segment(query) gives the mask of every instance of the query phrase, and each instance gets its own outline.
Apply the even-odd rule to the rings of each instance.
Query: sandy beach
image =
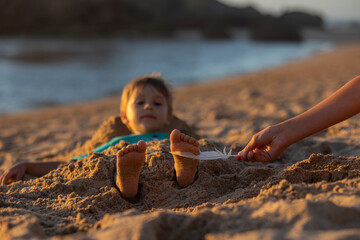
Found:
[[[0,186],[0,239],[7,239],[204,239],[208,240],[225,239],[360,239],[360,114],[330,128],[290,146],[279,159],[271,163],[240,162],[234,159],[201,161],[199,165],[198,178],[193,184],[185,188],[179,188],[173,180],[173,161],[168,140],[149,142],[146,152],[146,160],[140,175],[140,197],[132,203],[123,199],[114,187],[113,178],[117,150],[127,143],[122,142],[102,153],[91,154],[86,158],[73,162],[67,162],[68,158],[90,152],[97,146],[107,142],[118,133],[119,95],[104,99],[71,105],[50,107],[21,113],[0,116],[0,175],[13,164],[24,161],[65,161],[61,166],[40,178],[25,176],[24,180],[5,186]],[[174,89],[174,107],[176,116],[185,121],[200,139],[201,151],[226,148],[236,152],[242,149],[255,133],[268,126],[280,122],[303,112],[330,95],[348,81],[360,74],[360,42],[341,46],[330,52],[317,54],[311,57],[259,72],[213,80],[209,83],[200,83]]]

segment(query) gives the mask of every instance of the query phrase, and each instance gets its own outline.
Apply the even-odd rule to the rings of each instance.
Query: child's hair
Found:
[[[136,88],[140,87],[142,88],[148,85],[152,86],[164,96],[166,100],[168,108],[168,114],[172,115],[172,97],[170,89],[170,87],[161,76],[160,74],[154,73],[152,74],[139,77],[132,80],[123,88],[121,99],[120,112],[126,112],[127,105],[130,97],[135,90]]]

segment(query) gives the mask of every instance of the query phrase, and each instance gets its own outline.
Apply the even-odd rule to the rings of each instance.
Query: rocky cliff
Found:
[[[255,24],[262,21],[267,17],[251,7],[236,8],[227,6],[215,0],[140,0],[134,1],[126,0],[32,0],[0,0],[0,35],[62,35],[79,36],[120,34],[134,36],[172,36],[177,29],[198,29],[203,32],[205,36],[214,37],[226,37],[228,29],[232,27],[251,27]],[[305,24],[307,26],[312,24],[304,14],[288,14],[283,16],[278,20],[286,22],[290,20],[295,28]]]

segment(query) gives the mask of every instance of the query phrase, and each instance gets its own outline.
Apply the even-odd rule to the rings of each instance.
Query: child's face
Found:
[[[142,88],[136,88],[130,97],[126,109],[126,113],[121,113],[121,116],[123,123],[129,126],[133,133],[138,134],[155,132],[160,130],[164,125],[168,123],[171,117],[168,111],[168,107],[167,102],[164,96],[157,90],[153,86],[149,85],[146,85]]]

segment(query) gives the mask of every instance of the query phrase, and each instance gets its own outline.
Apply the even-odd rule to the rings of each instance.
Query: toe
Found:
[[[133,151],[138,151],[138,145],[136,144],[134,145],[133,146]]]
[[[119,150],[117,153],[117,160],[119,160],[121,158],[125,155],[124,150]]]
[[[197,147],[199,146],[199,142],[195,139],[191,137],[190,138],[189,143],[190,143]]]
[[[146,143],[142,140],[141,139],[138,143],[138,146],[139,152],[145,152],[146,150]]]
[[[128,145],[127,148],[128,152],[134,151],[134,145]]]
[[[117,152],[117,155],[120,157],[124,155],[125,153],[126,148],[125,147],[123,148]]]
[[[181,134],[179,130],[178,129],[174,129],[171,133],[170,136],[170,140],[172,143],[179,142],[181,139]]]

